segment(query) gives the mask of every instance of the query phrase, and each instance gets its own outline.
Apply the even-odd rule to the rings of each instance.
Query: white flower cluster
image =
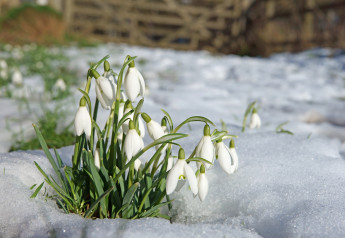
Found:
[[[233,138],[230,143],[230,148],[225,145],[221,139],[217,140],[215,148],[211,139],[210,132],[210,127],[206,124],[204,128],[204,136],[202,137],[195,150],[195,157],[203,159],[206,163],[197,162],[198,171],[198,175],[196,176],[190,165],[186,162],[184,152],[181,148],[179,152],[178,160],[174,166],[170,171],[167,178],[166,186],[166,190],[168,195],[175,191],[179,180],[183,179],[187,179],[192,192],[196,196],[197,194],[202,202],[204,200],[208,192],[208,180],[206,176],[205,171],[211,169],[214,162],[215,158],[218,159],[219,163],[221,167],[226,173],[231,174],[237,170],[238,166],[238,157],[235,148]]]
[[[168,195],[175,191],[178,186],[179,180],[187,180],[194,195],[198,195],[202,202],[208,193],[208,180],[206,176],[206,171],[212,168],[216,158],[222,169],[228,174],[234,173],[238,167],[238,159],[233,140],[230,143],[230,148],[224,144],[221,137],[214,143],[211,138],[210,128],[207,123],[204,128],[204,132],[202,137],[191,156],[191,160],[186,160],[184,151],[181,147],[178,153],[178,160],[174,163],[174,157],[169,155],[166,170],[168,173],[166,181],[166,194]],[[137,117],[137,128],[135,125],[133,108],[132,104],[140,94],[143,97],[145,89],[145,83],[143,78],[132,62],[129,66],[124,78],[124,86],[126,96],[122,95],[122,100],[119,107],[119,120],[127,114],[125,120],[120,129],[120,134],[119,139],[125,138],[123,148],[127,161],[131,160],[134,156],[144,148],[143,138],[145,134],[145,130],[143,120],[145,121],[148,135],[155,141],[164,136],[168,133],[165,119],[163,118],[161,123],[154,121],[147,113],[141,113],[141,118]],[[95,89],[97,98],[104,110],[113,109],[116,98],[117,86],[114,76],[109,71],[109,65],[106,60],[105,65],[105,73],[101,76],[95,70],[92,73],[96,80],[96,84]],[[91,114],[86,107],[86,100],[82,97],[75,119],[75,124],[76,135],[81,136],[84,132],[87,139],[90,139],[92,124]],[[95,156],[95,165],[99,169],[101,165],[101,161],[98,148],[96,145]],[[138,171],[142,163],[139,158],[134,161],[134,169]],[[197,165],[197,172],[195,173],[190,164],[191,161],[195,161]],[[168,143],[161,149],[161,154],[165,154],[168,149]],[[160,144],[156,146],[157,151],[160,146]],[[124,102],[127,96],[128,100]]]

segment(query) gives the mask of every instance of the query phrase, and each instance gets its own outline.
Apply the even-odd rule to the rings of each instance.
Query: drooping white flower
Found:
[[[109,110],[111,107],[116,98],[116,93],[117,87],[114,81],[114,78],[112,77],[107,78],[99,75],[95,70],[92,70],[92,73],[96,79],[96,83],[95,88],[97,98],[101,104],[102,108]]]
[[[65,91],[67,87],[65,81],[61,78],[59,78],[54,85],[54,89],[61,91]]]
[[[205,169],[204,165],[201,165],[200,170],[200,172],[197,177],[198,185],[198,195],[200,200],[203,201],[205,198],[208,192],[209,184],[208,185],[208,180],[205,173]]]
[[[145,113],[140,114],[146,123],[148,133],[150,137],[154,140],[156,140],[165,135],[165,133],[161,125],[157,122],[151,119],[149,115]]]
[[[191,189],[191,190],[195,196],[198,192],[198,185],[197,180],[195,174],[193,170],[187,163],[185,160],[185,156],[184,151],[182,148],[179,151],[178,160],[176,163],[169,172],[167,176],[166,185],[166,191],[167,195],[171,194],[176,188],[179,180],[182,179],[187,179]]]
[[[138,117],[138,125],[140,133],[140,136],[143,138],[145,135],[145,127],[142,119],[140,118],[142,117]],[[123,123],[122,127],[123,133],[126,134],[128,133],[129,127],[129,120],[127,120]],[[125,111],[124,109],[123,115],[127,114],[129,112],[133,109],[131,102],[129,102],[126,106]],[[127,116],[128,119],[133,120],[134,112]]]
[[[205,125],[204,128],[204,135],[197,146],[195,156],[198,157],[202,158],[212,163],[213,165],[214,159],[214,148],[213,144],[211,140],[210,133],[210,127],[207,125]],[[210,169],[212,165],[210,164],[206,164],[206,169]],[[200,163],[198,163],[198,166],[200,166]]]
[[[261,127],[261,120],[257,112],[256,108],[254,108],[251,115],[251,119],[249,127],[250,129],[259,128]]]
[[[129,66],[124,79],[124,85],[126,94],[129,100],[132,102],[136,99],[139,94],[143,97],[144,97],[145,87],[145,82],[141,74],[137,69],[135,66],[134,61],[132,61]]]
[[[6,61],[4,60],[0,60],[0,69],[5,70],[7,70],[8,67]]]
[[[217,141],[216,146],[216,156],[222,169],[228,174],[232,174],[236,169],[235,161],[232,157],[230,150],[223,142],[224,141]]]
[[[83,96],[83,98],[80,101],[80,105],[78,110],[76,114],[74,123],[76,134],[79,136],[85,133],[85,134],[88,140],[89,139],[91,135],[91,118],[89,113],[86,107],[86,101]]]
[[[144,144],[143,140],[139,135],[135,129],[134,122],[131,120],[130,119],[129,126],[129,130],[126,136],[124,143],[124,151],[126,155],[128,161],[132,159],[132,157],[136,155],[140,150],[144,148]],[[141,163],[140,161],[136,161],[135,164],[134,163],[136,169],[138,169]]]
[[[94,160],[95,166],[97,169],[100,169],[100,155],[99,148],[96,148],[94,156]]]
[[[23,78],[21,72],[18,70],[17,70],[13,73],[12,78],[12,83],[16,85],[22,85],[23,81]]]

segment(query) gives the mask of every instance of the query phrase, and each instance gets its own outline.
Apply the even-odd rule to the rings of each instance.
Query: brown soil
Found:
[[[33,42],[41,44],[62,43],[64,41],[65,29],[63,21],[61,18],[53,14],[46,12],[40,12],[32,8],[29,8],[22,11],[19,16],[14,19],[9,19],[3,21],[0,27],[0,42],[5,42],[14,44],[18,44],[31,43]]]

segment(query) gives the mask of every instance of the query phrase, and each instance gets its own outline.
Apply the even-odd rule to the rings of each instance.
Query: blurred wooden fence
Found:
[[[131,44],[136,44],[154,47],[166,47],[178,49],[195,50],[203,49],[215,52],[230,52],[244,41],[243,37],[245,30],[245,18],[243,13],[248,7],[251,0],[104,0],[100,1],[88,0],[66,0],[66,8],[65,15],[68,28],[70,32],[94,37],[102,40],[116,42],[125,42]]]
[[[319,46],[345,48],[345,0],[257,0],[252,4],[248,10],[246,32],[246,39],[247,47],[252,51],[267,55],[273,52],[290,51],[297,51]]]

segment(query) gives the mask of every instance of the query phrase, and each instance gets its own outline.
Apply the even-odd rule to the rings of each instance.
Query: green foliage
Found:
[[[294,135],[294,133],[288,130],[286,130],[282,127],[284,126],[289,123],[287,122],[289,121],[285,122],[284,122],[280,124],[276,127],[276,133],[284,133],[292,135]]]
[[[250,103],[247,108],[245,112],[242,124],[242,132],[245,132],[246,122],[247,122],[247,118],[249,114],[253,109],[255,107],[256,101],[255,101],[251,103]]]

